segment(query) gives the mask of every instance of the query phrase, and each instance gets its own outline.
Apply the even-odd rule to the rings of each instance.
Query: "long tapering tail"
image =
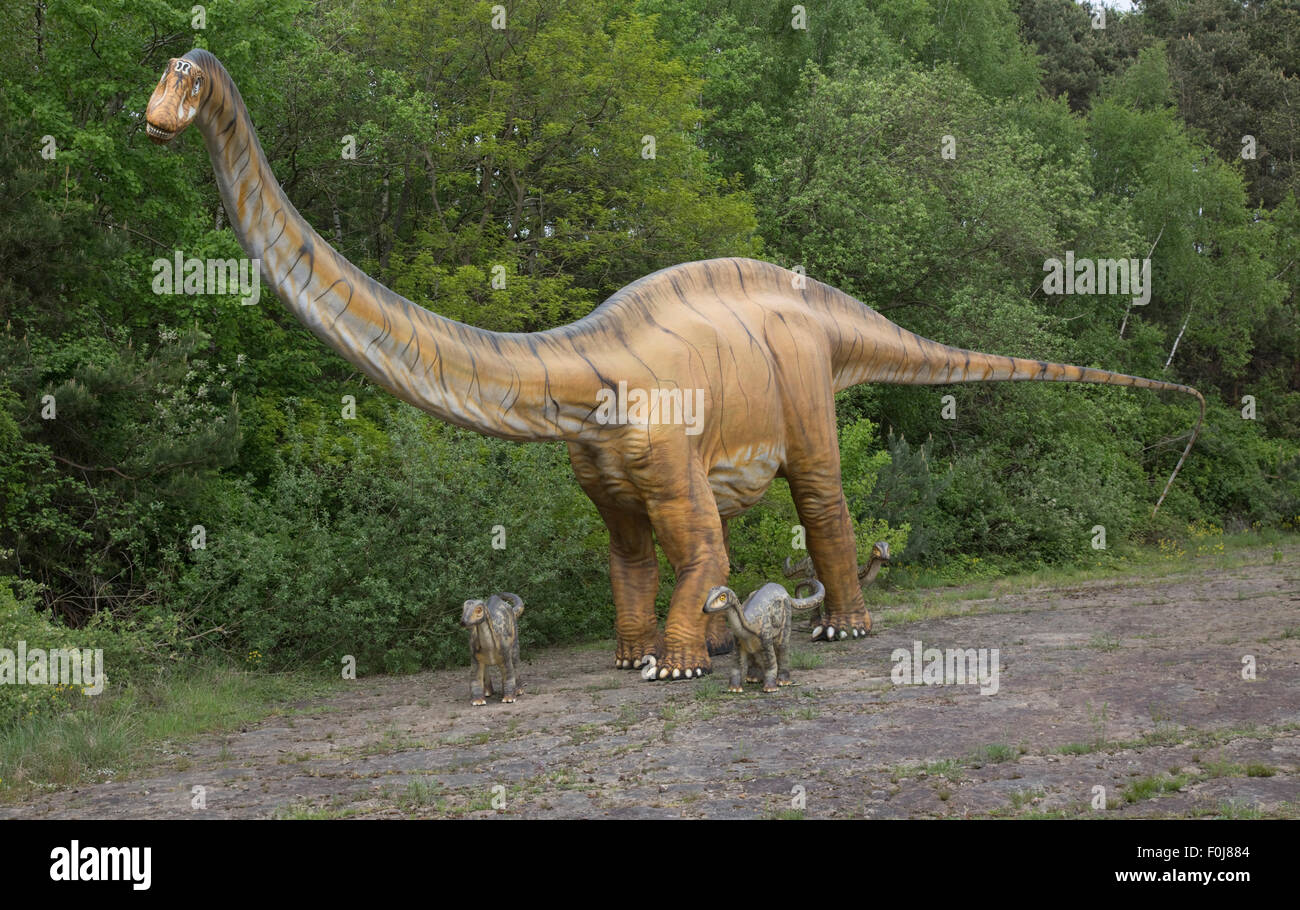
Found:
[[[825,588],[817,578],[813,577],[799,582],[795,588],[794,594],[790,598],[792,611],[798,611],[809,610],[819,607],[825,598]],[[811,588],[811,593],[807,596],[802,598],[797,596],[800,590],[805,587]]]
[[[1160,391],[1175,391],[1195,396],[1200,406],[1199,416],[1185,448],[1152,512],[1156,515],[1202,428],[1207,406],[1200,392],[1189,386],[1086,367],[983,353],[948,346],[909,332],[853,298],[823,284],[828,328],[833,343],[832,358],[836,391],[865,382],[920,385],[996,381],[1050,381],[1129,386]]]

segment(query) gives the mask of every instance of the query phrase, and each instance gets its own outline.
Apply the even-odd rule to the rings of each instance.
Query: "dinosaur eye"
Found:
[[[195,81],[192,91],[191,95],[197,95],[201,89],[202,83],[202,77],[198,77]]]

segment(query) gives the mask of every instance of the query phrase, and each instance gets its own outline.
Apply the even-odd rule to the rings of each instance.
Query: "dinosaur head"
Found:
[[[476,599],[464,601],[461,625],[467,628],[472,628],[483,622],[487,617],[487,606],[482,600]]]
[[[146,131],[150,140],[158,144],[166,144],[191,124],[198,112],[203,95],[202,91],[206,77],[198,64],[186,58],[171,58],[150,99],[146,111]]]
[[[707,614],[722,612],[730,607],[737,608],[741,606],[741,602],[733,590],[725,586],[716,586],[709,592],[702,611]]]
[[[887,541],[877,541],[872,548],[871,557],[867,565],[859,567],[858,575],[860,583],[868,584],[874,581],[882,566],[890,562],[890,549]]]

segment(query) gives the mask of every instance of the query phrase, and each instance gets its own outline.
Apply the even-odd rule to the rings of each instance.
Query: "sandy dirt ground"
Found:
[[[160,747],[150,768],[128,780],[112,780],[0,807],[0,817],[160,818],[263,817],[675,817],[1300,816],[1300,547],[1259,550],[1233,569],[1183,563],[1164,577],[1139,576],[1022,591],[978,600],[937,592],[929,606],[876,610],[877,629],[867,641],[815,645],[796,634],[794,685],[765,696],[756,685],[735,696],[722,686],[735,655],[715,658],[715,675],[691,682],[645,683],[635,672],[614,670],[612,642],[524,653],[526,693],[517,703],[470,707],[468,669],[361,679],[339,694],[301,701],[244,730]],[[923,647],[999,649],[998,693],[982,695],[976,685],[895,685],[891,651]],[[1243,679],[1243,657],[1254,657],[1255,679]],[[204,787],[205,808],[194,808],[194,787]]]

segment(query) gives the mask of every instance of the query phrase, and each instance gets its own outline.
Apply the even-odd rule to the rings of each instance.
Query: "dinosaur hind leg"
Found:
[[[787,475],[800,519],[806,531],[807,543],[819,577],[826,589],[823,620],[814,619],[813,641],[863,637],[869,632],[871,622],[857,577],[856,541],[840,482],[838,451],[836,447],[833,459],[824,459],[819,464],[787,467]]]

